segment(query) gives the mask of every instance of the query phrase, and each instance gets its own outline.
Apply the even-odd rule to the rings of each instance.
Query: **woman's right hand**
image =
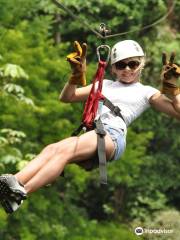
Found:
[[[67,60],[70,64],[71,65],[72,73],[70,77],[69,82],[70,84],[77,85],[86,86],[86,74],[85,76],[86,70],[86,58],[87,44],[85,43],[82,44],[82,48],[78,41],[75,41],[74,44],[75,52],[71,53],[68,55],[67,56]]]

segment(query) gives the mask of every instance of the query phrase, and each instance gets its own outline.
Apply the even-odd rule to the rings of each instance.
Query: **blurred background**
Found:
[[[107,38],[105,43],[111,46],[118,41],[128,39],[138,41],[146,53],[146,64],[142,77],[142,83],[156,87],[160,89],[161,57],[163,51],[169,53],[176,51],[176,63],[180,57],[180,20],[179,16],[180,8],[180,1],[166,0],[93,0],[89,1],[79,0],[58,0],[65,7],[59,8],[50,0],[0,0],[0,174],[9,172],[14,173],[19,170],[41,150],[46,145],[70,136],[71,132],[77,127],[81,119],[83,104],[62,104],[58,99],[59,94],[68,79],[70,72],[70,68],[66,60],[66,55],[72,51],[74,39],[88,44],[87,63],[87,79],[90,84],[97,67],[96,47],[103,43],[102,39],[90,29],[98,31],[100,23],[105,23],[111,34],[120,34],[115,37]],[[99,184],[99,171],[95,170],[89,174],[75,165],[67,166],[65,173],[65,178],[59,177],[55,183],[38,191],[28,198],[17,212],[9,216],[0,207],[0,239],[5,240],[107,240],[134,240],[138,239],[153,240],[178,240],[180,235],[180,178],[179,171],[180,149],[180,129],[178,121],[156,111],[151,108],[130,126],[127,138],[127,148],[122,158],[108,166],[108,185],[104,189]],[[138,227],[154,229],[173,229],[173,234],[144,234],[138,237],[134,232],[134,228]],[[112,78],[108,69],[106,78]],[[143,28],[154,23],[151,27]]]

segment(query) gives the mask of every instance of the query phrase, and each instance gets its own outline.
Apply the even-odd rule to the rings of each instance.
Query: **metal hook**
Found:
[[[109,62],[110,54],[111,50],[110,46],[106,45],[101,45],[99,46],[98,46],[96,51],[97,51],[98,60],[100,63],[101,59],[100,52],[101,47],[103,49],[107,49],[108,50],[108,54],[106,60],[104,61]]]

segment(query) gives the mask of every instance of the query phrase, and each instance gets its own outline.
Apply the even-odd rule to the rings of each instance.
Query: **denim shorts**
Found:
[[[126,147],[126,138],[124,134],[123,130],[114,128],[111,126],[104,124],[103,123],[104,129],[110,136],[115,146],[115,150],[114,155],[111,160],[118,160],[120,158],[124,151]]]

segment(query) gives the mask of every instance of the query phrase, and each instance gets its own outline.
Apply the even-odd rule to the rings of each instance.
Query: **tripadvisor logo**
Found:
[[[135,233],[136,235],[149,234],[171,234],[173,233],[173,229],[159,228],[148,228],[136,227],[135,229]]]
[[[145,232],[144,231],[142,227],[136,227],[135,230],[135,234],[137,235],[141,235]]]

